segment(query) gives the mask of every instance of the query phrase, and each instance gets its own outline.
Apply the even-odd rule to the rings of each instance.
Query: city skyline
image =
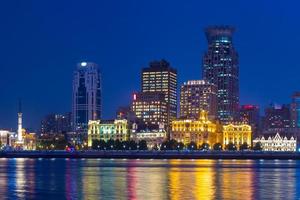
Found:
[[[79,33],[74,35],[74,41],[69,40],[63,50],[67,51],[80,40],[81,45],[77,46],[78,50],[60,57],[59,52],[53,52],[57,43],[52,46],[52,50],[46,54],[40,53],[37,57],[31,55],[38,50],[31,50],[27,53],[23,51],[28,41],[32,42],[34,47],[41,50],[52,45],[48,43],[44,46],[40,43],[44,37],[51,37],[50,41],[62,42],[60,36],[48,34],[44,26],[57,27],[51,23],[59,24],[58,19],[45,19],[45,24],[35,21],[30,23],[31,26],[38,24],[37,30],[42,32],[39,37],[30,39],[18,45],[15,40],[11,46],[21,45],[20,49],[15,52],[9,47],[6,52],[2,50],[3,60],[1,70],[2,78],[0,83],[3,96],[1,106],[0,127],[5,128],[16,128],[17,98],[22,97],[24,108],[24,127],[38,128],[42,117],[49,113],[63,113],[71,111],[72,87],[72,73],[76,67],[76,63],[83,61],[91,61],[99,64],[103,77],[103,115],[105,119],[114,118],[117,107],[130,105],[131,92],[141,90],[139,81],[140,70],[153,60],[165,59],[178,70],[179,79],[178,86],[186,81],[201,79],[202,66],[201,62],[203,54],[207,46],[203,30],[206,26],[227,24],[232,25],[237,29],[234,38],[234,45],[240,56],[240,83],[241,104],[257,104],[262,107],[272,102],[290,103],[292,93],[300,89],[297,85],[297,70],[291,67],[283,72],[275,71],[292,66],[296,66],[296,58],[293,54],[291,44],[292,40],[286,37],[282,37],[290,48],[285,48],[283,43],[280,50],[290,52],[278,55],[272,47],[273,43],[269,43],[268,39],[276,39],[277,33],[273,35],[267,35],[268,30],[274,28],[276,19],[268,19],[274,22],[264,29],[260,24],[253,26],[260,29],[259,33],[266,38],[263,44],[256,31],[236,22],[231,15],[226,20],[221,19],[205,20],[198,17],[192,19],[190,15],[184,12],[186,18],[181,22],[173,23],[165,27],[163,23],[171,19],[163,15],[163,22],[157,24],[148,21],[148,26],[163,27],[163,31],[172,32],[177,24],[186,22],[187,31],[180,31],[166,40],[167,34],[163,33],[155,34],[143,34],[134,41],[131,35],[117,34],[113,31],[114,35],[110,37],[109,42],[115,41],[113,46],[103,55],[98,55],[97,51],[103,52],[105,48],[100,45],[103,40],[94,40],[97,36],[93,35],[90,40],[85,39],[86,33],[80,29]],[[8,41],[29,36],[35,30],[33,26],[33,30],[26,31],[22,34],[14,33],[8,28],[1,37],[9,35]],[[31,6],[34,14],[25,17],[23,22],[18,18],[20,14],[14,19],[20,25],[26,25],[26,17],[42,16],[42,12],[35,10],[37,5],[27,5],[19,3],[18,9]],[[125,26],[126,30],[140,23],[130,18],[124,25],[115,17],[113,22],[117,29]],[[75,30],[76,25],[84,24],[90,20],[91,26],[86,28],[90,34],[96,21],[91,20],[92,14],[84,18],[76,18],[80,23],[71,26],[71,30]],[[136,11],[141,7],[147,10],[154,6],[149,4],[147,9],[145,4],[125,8]],[[248,75],[255,73],[274,77],[268,78],[266,82],[260,77],[255,76],[255,80]],[[129,42],[135,41],[133,47],[129,49],[129,44],[122,43],[122,36],[128,38]],[[124,86],[112,85],[113,81],[124,79]],[[127,57],[121,56],[120,51],[128,49]],[[137,29],[143,33],[147,30],[147,26],[142,26]],[[266,12],[269,18],[279,16],[271,12]],[[284,22],[290,20],[291,15],[285,13],[286,20],[280,19]],[[135,55],[139,49],[143,50],[139,59]],[[115,55],[113,49],[118,46],[118,42],[121,42],[119,49]],[[279,77],[289,76],[288,81],[281,81]],[[163,43],[157,46],[149,44],[156,41]],[[49,74],[57,74],[54,81],[52,76],[43,76]],[[263,63],[269,63],[267,69],[263,69]],[[101,32],[101,27],[95,28],[97,34]],[[13,78],[4,75],[14,72]],[[250,49],[258,51],[250,55]],[[290,27],[291,24],[276,25]],[[18,61],[12,60],[12,56],[16,56]],[[270,58],[277,58],[280,62],[276,62]],[[236,6],[246,9],[246,8],[242,4]],[[8,45],[7,41],[3,41],[4,47]],[[264,91],[265,87],[269,87],[270,91]],[[79,10],[78,2],[74,9]],[[63,34],[67,35],[69,31],[64,30]],[[267,9],[267,4],[260,9]],[[207,3],[207,7],[212,9],[211,5]],[[180,33],[184,33],[184,37],[180,37]],[[120,55],[120,59],[113,58]],[[46,6],[42,3],[37,6]],[[74,11],[68,10],[71,15]],[[56,17],[60,15],[65,16],[60,12]],[[278,30],[280,35],[283,30]],[[253,39],[248,36],[253,34]],[[108,2],[106,6],[112,6]],[[193,7],[189,3],[188,8]],[[178,50],[184,46],[184,50]],[[91,7],[92,3],[86,6]],[[111,32],[107,31],[106,36]],[[61,7],[68,6],[62,4]],[[150,39],[150,43],[145,41]],[[147,16],[142,15],[143,19]],[[250,47],[248,51],[244,50]]]

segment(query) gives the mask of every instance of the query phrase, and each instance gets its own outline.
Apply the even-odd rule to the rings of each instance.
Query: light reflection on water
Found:
[[[0,159],[0,193],[1,199],[66,199],[70,200],[77,199],[168,199],[280,199],[299,199],[300,181],[300,161],[286,160],[185,160],[133,160],[87,159],[83,160],[67,159],[44,159],[40,160],[30,159]]]

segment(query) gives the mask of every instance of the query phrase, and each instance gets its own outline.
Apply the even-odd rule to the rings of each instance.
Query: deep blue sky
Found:
[[[0,2],[0,75],[0,128],[16,128],[17,97],[23,98],[24,127],[38,128],[41,117],[48,113],[54,112],[61,113],[71,110],[72,74],[77,62],[84,60],[93,61],[100,65],[103,77],[103,110],[105,119],[114,117],[116,108],[121,105],[129,104],[132,91],[140,90],[140,72],[142,67],[147,65],[150,60],[165,58],[179,71],[179,84],[189,79],[201,79],[201,62],[203,53],[207,47],[207,43],[203,31],[206,26],[228,24],[236,27],[236,32],[234,38],[234,44],[240,56],[240,85],[241,103],[259,104],[262,108],[271,102],[289,103],[291,94],[294,90],[300,90],[300,64],[299,60],[300,34],[300,22],[299,1],[261,1],[212,1],[136,0],[78,1],[70,0],[50,1],[11,0]]]

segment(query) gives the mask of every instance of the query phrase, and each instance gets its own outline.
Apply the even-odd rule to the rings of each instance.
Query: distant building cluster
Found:
[[[1,144],[28,149],[39,149],[64,148],[70,144],[82,148],[91,148],[94,141],[133,141],[137,142],[146,141],[148,148],[159,149],[168,141],[175,141],[185,146],[207,146],[211,149],[218,146],[222,149],[253,147],[259,144],[264,151],[297,151],[297,139],[300,134],[300,92],[296,92],[292,95],[291,103],[282,105],[272,104],[265,108],[263,117],[259,106],[252,104],[240,105],[239,84],[239,57],[233,43],[234,28],[227,26],[213,26],[205,29],[208,47],[202,58],[202,76],[195,80],[185,80],[182,84],[178,84],[178,71],[165,59],[150,62],[148,66],[142,68],[140,75],[140,91],[131,91],[131,104],[118,108],[115,119],[102,119],[102,82],[100,69],[96,63],[90,62],[84,62],[78,63],[73,75],[72,112],[61,114],[53,113],[45,116],[41,122],[41,127],[38,135],[25,132],[22,126],[22,113],[18,112],[18,128],[16,133],[4,130],[0,132],[0,137]]]

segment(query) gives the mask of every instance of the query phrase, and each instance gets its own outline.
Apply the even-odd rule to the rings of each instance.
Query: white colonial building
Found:
[[[293,136],[289,139],[285,136],[283,137],[278,133],[274,136],[270,136],[266,139],[263,135],[261,138],[257,138],[254,140],[253,141],[253,145],[254,147],[256,143],[260,142],[263,151],[296,151],[297,141]]]
[[[160,148],[160,146],[163,142],[167,140],[167,133],[165,129],[164,130],[164,125],[162,122],[159,126],[158,130],[147,130],[149,129],[142,130],[138,130],[137,125],[135,122],[133,125],[132,132],[130,136],[130,140],[133,140],[138,143],[139,142],[143,140],[145,140],[147,143],[147,147],[150,149],[154,149],[152,148],[156,147]]]

